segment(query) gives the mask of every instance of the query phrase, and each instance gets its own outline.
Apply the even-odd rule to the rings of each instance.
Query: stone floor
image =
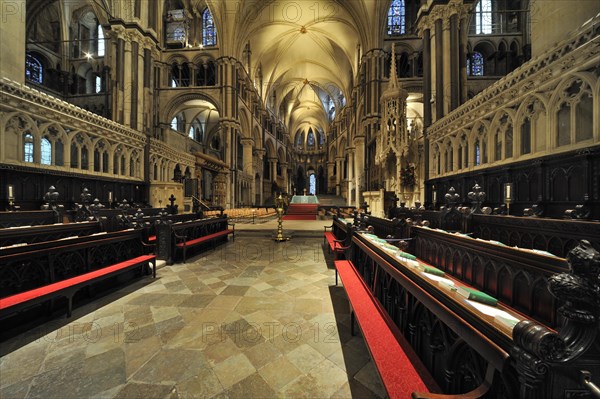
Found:
[[[71,319],[59,318],[0,344],[0,398],[211,398],[301,398],[374,398],[386,396],[361,336],[352,337],[349,332],[348,305],[343,288],[335,286],[334,271],[328,267],[321,244],[322,238],[297,236],[288,242],[276,243],[269,239],[270,231],[240,228],[235,240],[191,259],[186,263],[160,268],[157,279],[145,278],[76,309]],[[317,231],[330,222],[320,221]]]

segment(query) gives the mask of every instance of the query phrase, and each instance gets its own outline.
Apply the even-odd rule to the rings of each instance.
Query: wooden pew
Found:
[[[338,251],[343,248],[347,248],[349,244],[353,229],[352,228],[352,222],[345,219],[334,216],[331,226],[324,226],[324,240],[323,244],[328,246],[328,251],[329,253]]]
[[[414,392],[428,392],[439,388],[403,337],[397,332],[397,328],[366,286],[351,261],[343,260],[336,260],[335,269],[339,274],[351,306],[351,323],[352,335],[354,335],[354,325],[356,320],[360,327],[364,338],[389,398],[407,398]]]
[[[94,221],[92,222],[87,222],[45,225],[31,226],[25,226],[10,228],[0,229],[0,247],[6,247],[18,244],[25,243],[29,244],[39,242],[51,241],[74,236],[85,236],[101,232],[101,227],[99,222]]]
[[[35,211],[26,211],[4,212],[0,212],[0,228],[5,228],[23,226],[47,225],[63,221],[61,220],[57,220],[57,216],[55,212],[51,210],[37,210]]]
[[[133,269],[138,269],[144,273],[150,264],[156,276],[155,256],[147,254],[147,245],[142,242],[142,229],[132,229],[127,231],[75,238],[62,241],[36,243],[18,248],[23,251],[0,254],[0,281],[4,282],[0,289],[0,318],[5,318],[26,309],[59,297],[66,297],[68,301],[67,318],[71,316],[73,296],[82,288]]]
[[[158,258],[166,260],[169,265],[178,258],[177,254],[181,251],[184,264],[186,262],[188,249],[208,244],[215,248],[217,242],[226,240],[230,234],[233,240],[235,239],[235,228],[234,224],[229,222],[226,214],[221,217],[206,218],[191,221],[171,223],[167,220],[163,220],[156,226],[157,230],[157,250]]]
[[[389,219],[376,217],[369,215],[362,215],[360,221],[365,227],[372,226],[374,234],[382,238],[408,238],[409,234],[408,225],[405,219],[399,218]]]
[[[595,349],[600,345],[597,322],[599,295],[587,287],[597,285],[597,276],[592,277],[584,271],[586,267],[600,270],[600,254],[571,254],[569,271],[552,277],[549,282],[550,291],[564,302],[564,325],[556,331],[499,302],[494,306],[477,303],[452,290],[453,285],[473,289],[467,284],[447,274],[441,276],[425,271],[426,262],[399,257],[388,246],[362,234],[355,234],[352,240],[351,260],[365,285],[418,356],[445,394],[477,398],[552,398],[565,397],[566,392],[586,393],[589,386],[598,385],[600,374],[600,363]],[[578,370],[587,370],[594,378],[587,384],[577,381]],[[435,398],[439,394],[413,393],[413,398]],[[544,373],[537,373],[538,364],[545,364]]]
[[[498,242],[471,238],[467,235],[452,234],[441,230],[413,226],[412,233],[415,242],[414,253],[418,258],[435,265],[444,271],[465,282],[496,297],[504,303],[548,326],[555,327],[558,321],[556,304],[554,298],[547,289],[548,280],[552,275],[569,271],[566,259],[538,252],[510,247]]]
[[[583,239],[589,240],[596,250],[600,250],[600,222],[577,220],[567,220],[542,218],[473,214],[468,219],[468,231],[473,233],[474,237],[502,242],[507,245],[547,251],[557,256],[564,258],[569,251],[578,245],[579,241]]]

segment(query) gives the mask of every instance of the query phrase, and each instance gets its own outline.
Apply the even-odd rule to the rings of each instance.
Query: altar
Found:
[[[293,195],[290,204],[319,204],[318,197],[314,195]]]

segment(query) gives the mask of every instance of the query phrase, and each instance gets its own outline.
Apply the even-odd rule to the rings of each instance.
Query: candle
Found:
[[[507,199],[511,199],[511,186],[507,184],[506,189],[506,197]]]
[[[8,197],[10,198],[14,198],[13,187],[12,185],[8,185]]]
[[[112,202],[112,191],[109,191],[108,196],[108,201],[111,202]]]
[[[433,191],[433,202],[435,203],[437,198],[437,194],[436,191]]]

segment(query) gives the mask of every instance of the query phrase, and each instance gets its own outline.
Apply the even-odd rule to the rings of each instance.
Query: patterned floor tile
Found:
[[[161,267],[157,279],[134,282],[123,289],[76,309],[72,320],[55,320],[3,343],[0,365],[0,397],[5,398],[83,398],[105,399],[120,398],[175,398],[384,397],[383,388],[361,337],[352,337],[349,333],[348,305],[343,288],[334,286],[334,271],[327,267],[321,246],[322,238],[298,238],[286,243],[276,244],[265,235],[247,234],[212,251],[207,251],[189,259],[187,263]]]

